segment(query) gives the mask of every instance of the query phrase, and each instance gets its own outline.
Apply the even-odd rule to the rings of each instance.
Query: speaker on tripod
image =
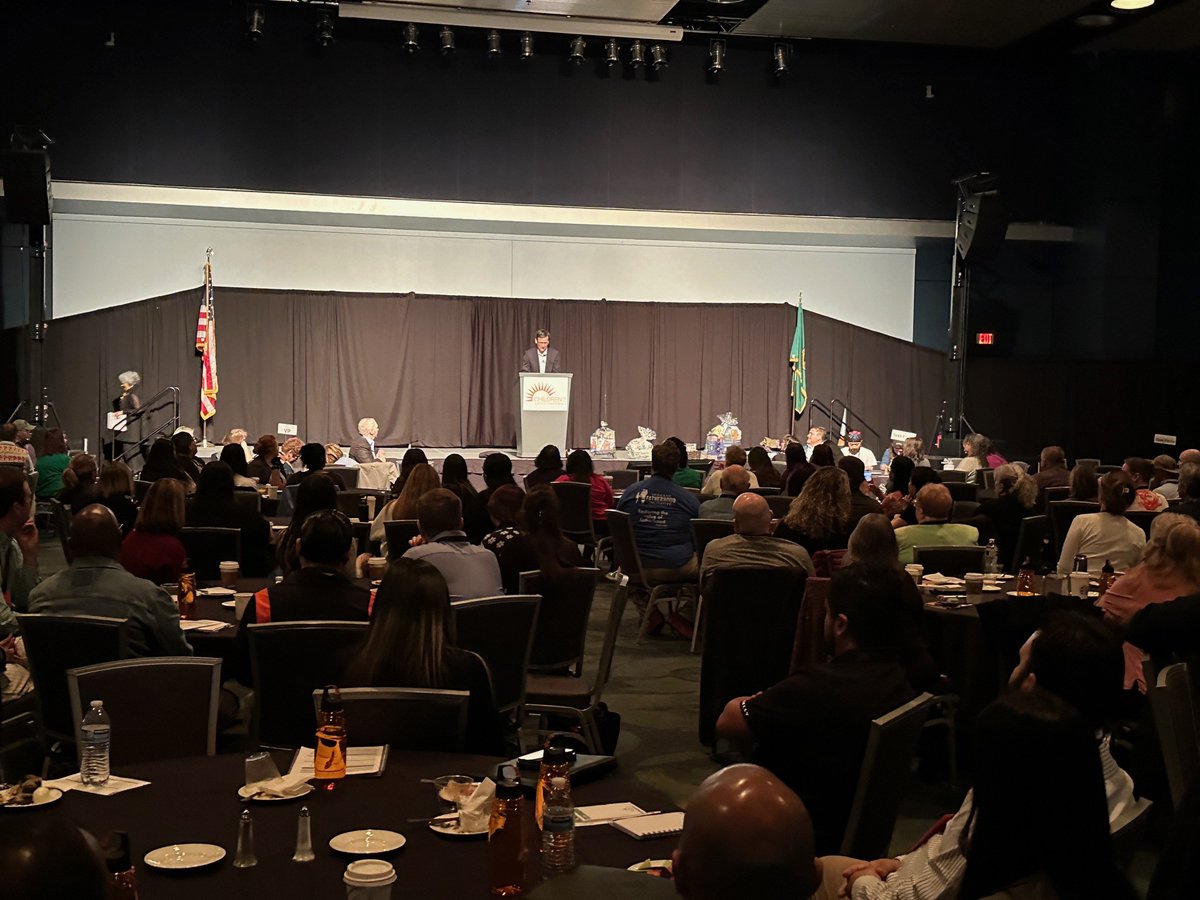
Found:
[[[47,226],[51,223],[52,209],[51,172],[49,155],[44,149],[13,149],[0,152],[0,175],[4,182],[5,218],[9,223],[36,226]]]
[[[1002,245],[1006,235],[1008,221],[1003,199],[996,186],[997,178],[989,172],[956,180],[960,196],[960,205],[956,231],[956,250],[963,260],[993,256]]]

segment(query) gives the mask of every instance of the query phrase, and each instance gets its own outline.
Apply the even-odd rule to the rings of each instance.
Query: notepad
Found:
[[[387,745],[377,746],[351,747],[347,749],[347,775],[381,775],[386,765],[387,753]],[[314,748],[302,747],[297,750],[288,774],[300,771],[312,772],[314,768]]]
[[[685,813],[681,811],[618,820],[611,823],[613,827],[634,838],[640,840],[656,837],[678,834],[682,831]]]

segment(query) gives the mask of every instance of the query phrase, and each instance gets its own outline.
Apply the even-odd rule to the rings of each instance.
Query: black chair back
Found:
[[[219,580],[219,562],[235,560],[242,562],[241,531],[237,528],[195,527],[184,527],[180,533],[180,540],[187,552],[188,558],[199,580]]]
[[[635,484],[638,479],[638,472],[627,469],[613,469],[605,472],[605,476],[611,478],[611,480],[614,491],[618,491],[626,489]]]
[[[1023,561],[1028,558],[1036,564],[1043,556],[1043,541],[1050,539],[1050,521],[1048,515],[1038,515],[1023,518],[1020,527],[1013,558],[1010,562],[1008,572],[1014,575],[1019,569]]]
[[[347,734],[352,736],[355,743],[364,746],[390,745],[391,750],[427,752],[465,752],[469,691],[381,687],[376,688],[342,688],[340,692],[345,712]],[[313,720],[321,702],[322,690],[318,689],[312,692]]]
[[[538,613],[529,666],[531,672],[561,672],[570,670],[571,674],[578,675],[583,662],[588,622],[600,573],[599,569],[591,568],[566,569],[549,582],[540,571],[523,572],[520,576],[520,593],[524,595],[541,595],[542,599]]]
[[[1069,499],[1070,491],[1070,486],[1064,486],[1062,487],[1048,487],[1043,490],[1043,512],[1048,512],[1048,504],[1051,502],[1065,500]]]
[[[980,505],[978,502],[969,500],[954,500],[950,520],[951,522],[963,522],[975,516],[978,512]],[[974,487],[974,485],[962,485],[965,487]]]
[[[1141,528],[1146,536],[1149,541],[1150,532],[1154,519],[1159,513],[1158,511],[1134,510],[1129,510],[1124,513],[1125,517]]]
[[[340,484],[343,490],[350,490],[358,488],[359,476],[359,468],[355,466],[330,465],[321,470],[327,474]]]
[[[749,488],[750,492],[766,497],[780,495],[782,491],[782,487],[766,487],[760,486]]]
[[[576,542],[586,545],[595,545],[595,538],[591,506],[591,483],[569,481],[552,483],[551,488],[558,499],[560,526],[563,533]]]
[[[98,664],[68,670],[67,679],[77,744],[81,736],[80,724],[92,700],[101,700],[115,722],[111,737],[110,758],[113,767],[214,754],[216,750],[216,737],[221,678],[221,659],[205,657],[149,657]]]
[[[38,698],[41,730],[52,740],[74,742],[75,726],[67,683],[67,673],[70,669],[123,659],[128,655],[129,620],[92,616],[62,616],[42,614],[18,614],[17,617]]]
[[[771,511],[772,517],[781,519],[786,515],[794,497],[782,495],[772,495],[765,498]]]
[[[801,569],[765,568],[716,569],[707,582],[704,595],[705,625],[703,632],[699,713],[699,738],[706,747],[714,745],[716,721],[727,702],[736,696],[750,695],[774,685],[788,675],[807,573]]]
[[[524,702],[527,675],[541,598],[536,595],[509,595],[456,601],[451,603],[455,626],[455,646],[477,653],[487,664],[492,676],[493,692],[497,710],[502,713],[519,712]]]
[[[975,483],[982,491],[991,492],[995,492],[995,470],[990,468],[980,468],[975,470]]]
[[[698,565],[702,564],[705,550],[708,543],[716,539],[734,534],[734,527],[732,519],[711,519],[700,518],[691,520],[691,525],[697,557]]]
[[[939,573],[948,577],[961,577],[968,572],[982,572],[985,548],[977,546],[916,546],[913,551],[914,562],[923,565],[925,573]]]
[[[235,503],[252,510],[257,514],[261,514],[261,496],[257,490],[246,488],[239,488],[235,490],[233,495]]]
[[[51,499],[50,504],[52,521],[67,563],[70,564],[73,560],[73,553],[69,542],[72,513],[59,499]]]
[[[134,485],[134,493],[135,499],[139,505],[148,493],[150,486],[154,483],[150,481],[135,480]]]
[[[420,534],[418,519],[395,519],[384,522],[385,536],[388,547],[388,560],[398,559],[410,547],[410,540]]]
[[[336,508],[349,518],[361,520],[367,518],[367,505],[365,496],[356,492],[342,491],[337,493],[336,502]]]
[[[310,698],[313,690],[341,680],[345,665],[366,640],[369,626],[364,622],[326,621],[298,621],[248,625],[252,677],[256,703],[252,735],[255,743],[290,748],[314,744],[315,724]]]
[[[297,494],[299,486],[298,484],[287,485],[280,490],[278,495],[277,516],[281,517],[290,518],[295,508]]]
[[[611,509],[606,512],[606,518],[612,543],[612,558],[616,567],[630,579],[632,584],[641,585],[645,584],[639,554],[633,536],[629,514]]]
[[[1099,502],[1090,501],[1064,500],[1051,502],[1047,504],[1056,556],[1061,553],[1064,540],[1075,517],[1082,514],[1100,512]]]
[[[954,469],[948,470],[938,469],[938,474],[942,483],[948,486],[952,484],[965,484],[966,480],[967,472]]]
[[[950,493],[952,500],[956,501],[967,501],[974,502],[978,500],[979,484],[974,484],[951,482],[944,482],[944,485]]]

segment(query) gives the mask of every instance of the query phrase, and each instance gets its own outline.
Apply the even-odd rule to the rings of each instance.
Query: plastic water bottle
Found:
[[[543,815],[542,844],[542,862],[543,878],[549,879],[570,871],[576,867],[574,809],[568,780],[560,777],[551,779]]]
[[[989,539],[988,543],[985,549],[984,562],[984,572],[987,574],[998,574],[1000,570],[998,555],[998,549],[994,539]]]
[[[90,709],[83,719],[81,729],[82,734],[81,779],[84,784],[103,785],[110,779],[110,757],[111,721],[100,700],[93,700],[90,704]]]

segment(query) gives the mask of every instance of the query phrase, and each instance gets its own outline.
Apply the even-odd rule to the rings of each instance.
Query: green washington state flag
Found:
[[[789,358],[791,370],[791,391],[793,414],[796,418],[803,412],[807,404],[804,316],[802,299],[798,297],[797,318]]]

